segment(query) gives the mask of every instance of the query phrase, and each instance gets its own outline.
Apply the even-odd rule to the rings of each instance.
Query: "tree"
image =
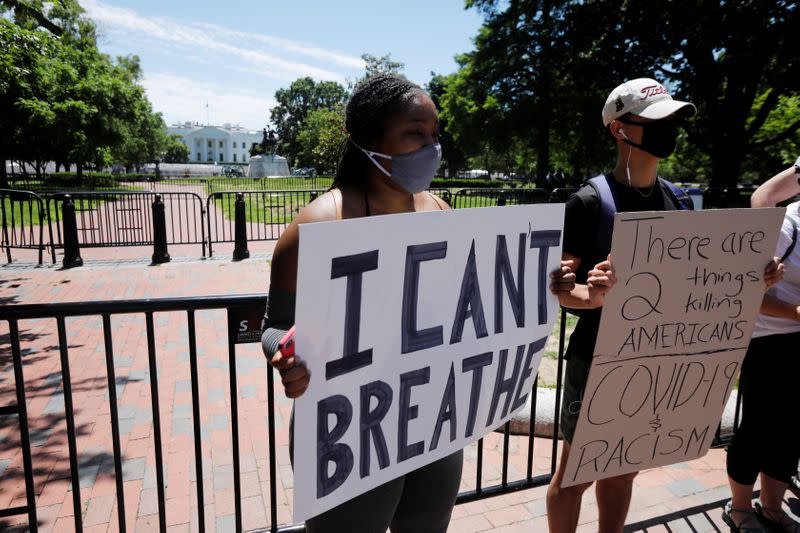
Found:
[[[37,139],[31,139],[28,134],[34,128],[41,131],[47,128],[52,119],[51,111],[36,101],[35,96],[46,90],[43,83],[42,59],[53,53],[57,43],[49,34],[22,29],[11,21],[0,18],[0,110],[0,160],[0,187],[8,188],[5,161],[13,159],[19,159],[22,151],[42,147]]]
[[[163,161],[167,163],[187,163],[189,160],[190,152],[189,147],[180,140],[181,136],[177,134],[170,134],[167,139],[164,151]]]
[[[725,186],[736,184],[746,160],[795,136],[800,128],[800,117],[796,115],[784,124],[771,124],[771,132],[766,128],[767,120],[790,100],[800,96],[800,60],[797,53],[797,29],[800,24],[800,11],[796,3],[787,1],[730,3],[721,1],[692,3],[685,1],[653,14],[659,16],[668,15],[669,19],[659,33],[668,45],[665,51],[656,48],[651,52],[661,60],[663,75],[674,81],[677,95],[688,98],[698,106],[699,113],[688,132],[690,141],[711,158],[710,185]],[[644,15],[653,13],[648,6]]]
[[[159,159],[164,149],[166,136],[162,116],[154,112],[139,83],[141,72],[138,58],[131,56],[113,60],[97,50],[95,26],[82,16],[82,10],[75,0],[48,2],[30,0],[23,2],[4,1],[0,26],[0,98],[4,111],[0,117],[0,157],[32,162],[38,170],[42,161],[52,160],[62,164],[75,163],[80,176],[85,164],[101,168],[116,159],[132,164]],[[0,175],[5,185],[5,164]]]
[[[316,168],[320,173],[331,174],[335,172],[342,146],[348,137],[345,129],[344,110],[341,105],[334,109],[319,109],[311,111],[304,122],[303,128],[298,136],[298,142],[301,146],[301,150],[298,156],[298,166],[310,166]]]
[[[457,172],[465,168],[467,163],[466,156],[454,138],[450,131],[448,118],[440,114],[439,131],[439,142],[442,148],[442,164],[448,171],[448,177],[455,177]],[[442,102],[447,86],[448,81],[448,77],[432,73],[432,77],[426,88],[437,109],[441,110]]]
[[[398,74],[396,75],[403,76],[402,72],[405,67],[405,63],[391,60],[391,54],[380,56],[365,53],[360,56],[364,62],[365,71],[363,76],[354,78],[348,78],[347,83],[348,91],[352,91],[359,82],[370,76],[383,73]]]
[[[117,57],[116,63],[120,75],[124,76],[131,85],[132,95],[132,103],[129,116],[120,123],[120,142],[111,147],[112,156],[115,162],[123,164],[129,173],[133,168],[139,169],[144,163],[153,162],[157,164],[165,155],[169,139],[166,132],[166,125],[161,114],[154,112],[149,101],[145,96],[144,91],[138,84],[142,74],[138,56]]]
[[[405,63],[391,60],[391,54],[387,54],[382,56],[377,56],[365,53],[361,57],[365,63],[365,76],[367,77],[378,74],[387,73],[399,74],[405,69]]]
[[[740,179],[742,171],[758,165],[757,160],[798,134],[800,119],[785,112],[800,92],[800,59],[794,50],[800,16],[796,2],[785,0],[770,2],[679,1],[670,3],[597,0],[590,2],[543,0],[468,0],[466,6],[480,10],[486,20],[475,40],[475,50],[460,57],[461,68],[452,82],[456,89],[446,89],[443,106],[452,116],[467,115],[472,123],[483,124],[481,131],[492,136],[505,134],[533,145],[538,173],[551,165],[551,159],[565,161],[579,174],[606,164],[611,156],[610,143],[597,117],[604,98],[621,80],[647,76],[665,82],[676,97],[696,103],[699,115],[688,123],[687,136],[677,157],[708,166],[694,171],[708,176],[711,185],[730,186]],[[491,105],[498,116],[489,116],[484,112]],[[776,116],[781,115],[785,121],[779,125]]]
[[[292,163],[296,163],[301,147],[298,141],[298,136],[309,113],[318,109],[332,109],[338,105],[343,105],[347,98],[347,93],[343,86],[336,82],[330,81],[315,82],[310,76],[295,80],[288,89],[280,89],[275,93],[275,98],[278,103],[271,111],[270,116],[278,135],[278,145],[277,152],[285,157]]]

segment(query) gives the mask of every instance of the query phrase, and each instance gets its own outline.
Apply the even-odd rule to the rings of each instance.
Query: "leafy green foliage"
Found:
[[[319,109],[311,111],[307,117],[298,136],[298,142],[302,150],[298,155],[298,166],[316,168],[320,173],[331,174],[335,172],[341,148],[347,137],[344,121],[344,110],[341,105],[334,109]]]
[[[626,79],[651,76],[665,83],[675,98],[691,101],[698,106],[698,115],[688,123],[675,156],[666,160],[663,169],[688,181],[707,180],[711,185],[725,186],[769,176],[796,157],[800,127],[800,57],[796,52],[796,30],[800,25],[800,10],[795,2],[784,0],[773,2],[643,2],[600,0],[589,2],[545,0],[468,0],[465,7],[479,10],[485,19],[472,51],[459,57],[460,70],[445,77],[441,100],[442,116],[458,147],[474,162],[506,159],[520,170],[535,167],[538,175],[557,166],[582,177],[608,167],[614,156],[613,146],[600,121],[600,110],[609,91]]]
[[[302,130],[306,119],[312,111],[320,109],[331,109],[344,104],[347,98],[347,93],[344,87],[337,82],[327,81],[316,82],[310,77],[296,79],[287,89],[279,89],[274,96],[278,104],[271,110],[270,117],[277,131],[278,141],[277,153],[287,158],[292,166],[296,166],[303,148],[298,138]]]
[[[27,1],[2,1],[4,16],[0,18],[0,108],[0,159],[31,162],[38,171],[43,160],[76,165],[79,176],[86,166],[97,168],[120,162],[130,169],[150,161],[157,161],[165,155],[168,141],[160,114],[154,112],[140,84],[141,68],[137,56],[120,57],[115,60],[97,50],[95,25],[82,16],[83,11],[75,0]],[[0,172],[0,186],[7,183],[4,164]]]
[[[163,161],[167,163],[186,163],[189,161],[190,151],[188,146],[181,142],[179,134],[172,134],[167,137],[164,149],[164,154]]]

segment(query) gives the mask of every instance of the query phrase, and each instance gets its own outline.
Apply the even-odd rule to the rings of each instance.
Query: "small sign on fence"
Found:
[[[229,338],[233,339],[235,344],[252,343],[261,341],[261,335],[263,330],[265,310],[264,305],[251,305],[247,307],[236,307],[228,309],[228,326]]]

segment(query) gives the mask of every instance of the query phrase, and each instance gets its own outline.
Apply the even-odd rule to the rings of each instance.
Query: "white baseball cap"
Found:
[[[602,113],[603,124],[607,127],[611,121],[629,113],[650,119],[659,120],[679,113],[684,117],[693,116],[696,112],[696,107],[691,103],[673,100],[668,91],[656,80],[648,78],[639,78],[625,82],[614,89],[607,98]]]

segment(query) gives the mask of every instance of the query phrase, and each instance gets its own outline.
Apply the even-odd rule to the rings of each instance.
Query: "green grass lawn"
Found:
[[[561,318],[561,313],[559,309],[554,327],[549,337],[545,347],[544,356],[551,359],[558,359],[558,340]],[[577,323],[578,317],[567,312],[566,317],[566,328],[565,349],[570,336]]]
[[[5,212],[7,226],[11,226],[12,220],[15,227],[21,227],[36,226],[40,224],[39,211],[39,205],[37,201],[31,201],[25,196],[20,196],[20,199],[13,199],[7,196],[3,196],[3,208]],[[89,211],[100,207],[110,200],[99,198],[84,198],[78,197],[73,200],[76,212]],[[60,209],[60,203],[54,202],[49,202],[47,197],[42,198],[45,210],[50,210],[54,220],[62,218],[51,212],[58,205]],[[122,186],[113,188],[91,189],[93,191],[140,191],[140,188],[128,186]],[[71,189],[71,191],[80,192],[80,189]],[[42,222],[47,223],[47,215]]]
[[[39,216],[39,207],[38,202],[18,201],[7,197],[3,197],[2,209],[0,216],[5,218],[5,222],[8,227],[11,227],[13,222],[14,227],[26,227],[34,225],[39,225],[40,221]],[[0,218],[0,225],[4,221]]]
[[[326,177],[306,178],[293,176],[287,177],[264,178],[206,176],[208,177],[176,178],[169,178],[155,183],[158,190],[162,190],[170,185],[178,186],[199,185],[204,186],[207,195],[217,192],[225,191],[288,190],[328,189],[333,181],[333,177]]]
[[[265,192],[245,195],[245,217],[248,222],[252,222],[268,224],[289,224],[300,209],[311,202],[312,192],[277,193]],[[213,203],[216,207],[222,211],[225,218],[229,220],[235,220],[235,198],[227,196]]]

